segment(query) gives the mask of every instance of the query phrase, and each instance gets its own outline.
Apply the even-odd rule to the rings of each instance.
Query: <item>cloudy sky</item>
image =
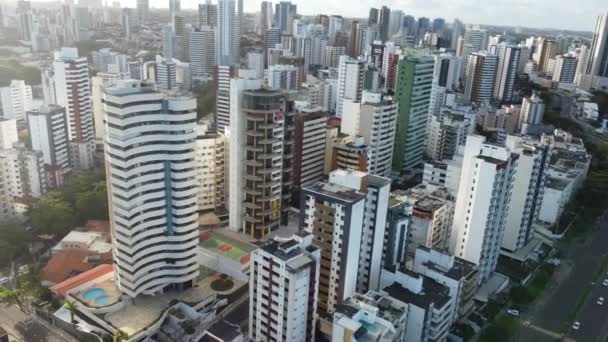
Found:
[[[339,14],[350,17],[366,17],[370,7],[380,7],[385,5],[393,9],[398,9],[415,16],[442,17],[449,21],[456,17],[467,23],[492,24],[533,27],[540,27],[587,30],[591,31],[595,25],[596,15],[608,12],[608,0],[577,0],[573,1],[563,0],[291,0],[298,5],[298,12],[306,15],[322,13],[329,14]],[[259,10],[262,0],[244,0],[246,12],[254,12]],[[182,8],[193,8],[205,0],[182,0]],[[168,7],[169,0],[150,0],[150,6],[155,7]],[[135,0],[120,0],[123,4],[130,7],[135,5]],[[109,2],[113,0],[103,0]]]

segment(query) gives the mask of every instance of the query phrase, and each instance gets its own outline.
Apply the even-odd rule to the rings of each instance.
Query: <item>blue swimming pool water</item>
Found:
[[[98,288],[92,288],[83,293],[82,297],[86,300],[88,301],[92,301],[96,299],[97,297],[101,296],[106,295],[106,293],[104,289]]]
[[[105,290],[100,288],[91,288],[83,293],[82,298],[83,298],[88,301],[93,302],[97,305],[107,305],[109,301],[109,298]]]
[[[101,306],[110,304],[109,303],[109,298],[107,295],[103,295],[101,296],[100,296],[95,299],[95,303]]]

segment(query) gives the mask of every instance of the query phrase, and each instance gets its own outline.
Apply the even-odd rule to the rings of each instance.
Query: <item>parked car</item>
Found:
[[[4,285],[8,283],[11,280],[7,277],[1,277],[0,280],[0,285]]]
[[[509,309],[508,308],[507,313],[513,316],[518,317],[520,316],[520,314],[519,310],[513,309]]]
[[[547,262],[550,264],[557,267],[561,265],[561,261],[559,259],[553,258],[555,259],[551,259]]]
[[[603,305],[604,303],[604,299],[603,297],[599,297],[597,301],[598,306],[599,305]]]
[[[572,329],[575,330],[579,330],[581,325],[579,321],[575,321],[572,326]]]
[[[608,278],[604,280],[602,284],[604,286],[608,286]]]

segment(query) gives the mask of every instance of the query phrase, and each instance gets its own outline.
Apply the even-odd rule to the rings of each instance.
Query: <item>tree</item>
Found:
[[[64,306],[70,313],[70,323],[74,324],[75,322],[75,317],[76,307],[74,302],[69,300],[66,300],[65,304],[64,302]]]
[[[115,329],[113,340],[113,342],[120,342],[125,341],[129,338],[128,334],[123,331],[119,329]]]
[[[210,81],[205,84],[196,87],[193,91],[197,96],[197,116],[199,119],[208,114],[213,112],[215,107],[216,96],[215,89],[215,83],[212,81]]]
[[[64,234],[74,227],[75,222],[74,218],[75,214],[73,208],[65,199],[64,195],[59,192],[50,192],[33,204],[34,205],[30,208],[29,215],[32,226],[38,234],[59,235]]]
[[[31,312],[28,298],[24,294],[20,289],[15,289],[11,290],[4,287],[0,287],[0,303],[15,305],[23,312],[27,314]]]
[[[32,239],[31,235],[20,226],[12,223],[7,223],[5,224],[0,224],[0,266],[7,266],[16,258],[28,251],[28,246]]]
[[[75,209],[78,214],[80,223],[90,219],[104,220],[108,219],[108,208],[107,189],[104,181],[101,181],[94,184],[90,190],[77,193],[75,197]]]

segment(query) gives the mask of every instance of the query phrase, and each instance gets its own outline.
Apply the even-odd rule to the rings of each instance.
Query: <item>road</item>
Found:
[[[592,283],[595,273],[601,265],[604,256],[608,254],[608,217],[604,216],[602,221],[584,242],[572,242],[562,256],[562,260],[572,266],[567,270],[568,274],[554,287],[547,290],[530,311],[522,316],[522,320],[530,326],[523,326],[516,339],[520,341],[551,342],[555,341],[555,335],[561,333],[587,286]],[[586,335],[603,340],[608,334],[608,309],[601,314],[597,314],[588,322],[582,320],[595,313],[596,308],[592,306],[600,295],[594,292],[604,290],[597,287],[589,297],[581,312],[576,319],[581,321],[582,327],[578,333],[585,334],[585,337],[574,334],[568,336],[577,341],[593,341],[593,339],[585,339]],[[605,297],[608,305],[608,286]],[[599,282],[601,287],[602,277]],[[587,310],[591,310],[588,314]]]
[[[16,306],[0,304],[0,324],[14,337],[23,342],[71,342],[76,340],[66,338],[55,331],[49,329],[43,325],[31,319],[28,319],[26,315],[21,312]]]
[[[604,342],[604,338],[608,333],[608,286],[603,286],[602,282],[606,277],[605,273],[594,286],[588,297],[586,302],[582,308],[581,312],[577,315],[576,320],[580,322],[581,326],[578,331],[570,330],[567,336],[575,341]],[[599,297],[603,297],[606,301],[602,306],[597,303]]]

